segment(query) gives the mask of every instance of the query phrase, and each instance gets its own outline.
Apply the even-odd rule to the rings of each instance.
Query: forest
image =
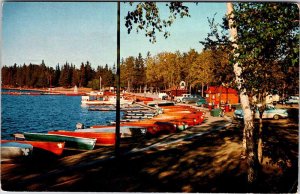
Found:
[[[235,87],[234,82],[234,77],[232,68],[229,64],[228,54],[221,50],[203,50],[198,53],[195,49],[191,49],[187,52],[162,52],[152,56],[148,51],[146,58],[139,53],[137,57],[131,56],[126,58],[122,58],[120,66],[121,76],[121,87],[132,92],[138,92],[142,91],[146,88],[152,88],[152,91],[158,91],[165,90],[179,86],[180,81],[185,81],[189,90],[194,92],[199,90],[203,91],[203,87],[209,85],[225,85]],[[102,66],[98,65],[96,69],[92,68],[92,64],[88,61],[85,63],[81,63],[80,68],[76,68],[74,64],[67,62],[61,66],[58,64],[55,68],[47,66],[43,59],[41,64],[37,64],[4,66],[2,68],[2,87],[42,88],[55,87],[63,87],[68,88],[76,86],[79,87],[88,87],[98,91],[100,84],[100,76],[102,87],[116,87],[116,68],[114,64],[111,68],[108,64]],[[295,88],[298,88],[298,73],[299,68],[297,66],[286,69],[285,76],[278,75],[278,71],[274,69],[273,76],[279,78],[281,84],[276,86],[278,89],[282,89],[283,93],[294,93]]]

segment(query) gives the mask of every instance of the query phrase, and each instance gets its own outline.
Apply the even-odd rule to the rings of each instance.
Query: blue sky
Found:
[[[67,61],[74,64],[79,67],[82,62],[90,61],[94,69],[98,66],[107,64],[111,67],[116,61],[117,2],[53,2],[5,2],[3,6],[2,27],[2,65],[24,64],[40,64],[43,59],[47,66],[55,67],[58,63],[62,65]],[[162,33],[157,35],[157,42],[152,45],[142,31],[137,34],[134,29],[129,35],[126,30],[124,18],[128,10],[133,9],[128,3],[121,3],[121,57],[125,58],[129,56],[138,56],[139,51],[144,58],[149,50],[152,56],[160,52],[168,51],[173,52],[177,50],[181,52],[188,52],[191,48],[201,51],[202,47],[199,41],[204,39],[209,31],[207,17],[212,17],[217,12],[216,19],[219,23],[226,12],[226,7],[225,3],[198,3],[198,5],[191,3],[186,3],[189,7],[191,17],[176,20],[170,29],[171,36],[165,40]],[[167,15],[165,3],[161,3],[160,9],[162,17]]]

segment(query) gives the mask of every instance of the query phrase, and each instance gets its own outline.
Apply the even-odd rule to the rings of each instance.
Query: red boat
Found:
[[[147,134],[150,135],[156,135],[172,133],[176,132],[176,128],[174,125],[174,124],[166,122],[160,122],[152,120],[144,120],[146,121],[130,122],[126,123],[122,123],[121,126],[135,126],[146,127],[147,129]]]
[[[1,143],[12,142],[22,143],[27,144],[31,144],[34,148],[38,148],[44,150],[45,150],[52,153],[56,155],[61,155],[63,151],[65,144],[65,142],[53,142],[35,141],[28,141],[22,140],[18,141],[12,140],[1,140]]]
[[[69,131],[60,130],[56,131],[49,131],[48,134],[66,135],[69,136],[78,137],[91,138],[95,138],[96,140],[96,145],[110,146],[115,145],[115,133],[99,132],[85,132]]]

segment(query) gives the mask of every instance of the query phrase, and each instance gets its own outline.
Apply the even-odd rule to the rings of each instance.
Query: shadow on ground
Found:
[[[133,148],[141,148],[160,142],[166,142],[170,144],[165,144],[140,152],[128,154],[116,159],[109,159],[113,154],[113,148],[103,148],[58,159],[54,158],[36,158],[31,161],[18,164],[6,164],[14,167],[2,167],[2,189],[9,191],[71,191],[124,192],[247,192],[247,169],[246,160],[240,160],[242,136],[242,130],[234,125],[199,136],[192,135],[205,130],[201,126],[183,132],[150,139],[141,139],[132,143],[123,143],[122,154]],[[261,178],[257,190],[263,192],[290,192],[298,173],[298,121],[290,120],[282,121],[266,121],[264,132],[264,160]],[[217,121],[209,126],[222,126],[224,123]],[[173,144],[169,143],[179,138],[184,140]],[[87,163],[91,165],[81,165]]]

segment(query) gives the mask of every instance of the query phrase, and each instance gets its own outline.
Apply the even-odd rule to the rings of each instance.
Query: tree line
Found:
[[[191,49],[187,52],[162,52],[152,56],[148,51],[146,58],[139,53],[137,57],[131,56],[126,58],[122,58],[120,66],[121,74],[121,87],[130,92],[142,92],[145,90],[160,91],[172,88],[178,88],[180,82],[185,81],[186,85],[190,92],[195,92],[199,90],[203,92],[204,86],[211,85],[224,85],[234,87],[234,75],[231,73],[233,70],[229,60],[229,54],[223,49],[208,49],[198,52],[194,49]],[[75,85],[79,87],[88,87],[97,90],[100,88],[100,76],[102,88],[107,87],[116,87],[116,71],[115,64],[111,69],[107,64],[93,69],[90,62],[82,63],[79,69],[74,65],[67,62],[61,66],[58,64],[55,68],[46,66],[43,60],[38,66],[33,64],[18,66],[17,64],[2,67],[2,86],[17,87],[39,88],[52,87],[74,87]],[[276,85],[280,93],[294,93],[295,88],[298,88],[298,67],[289,67],[286,71],[284,77],[276,67],[276,62],[272,68],[268,68],[274,72],[269,76],[281,83],[280,87]]]
[[[107,64],[103,67],[104,66],[98,66],[96,70],[91,67],[91,63],[88,61],[85,63],[81,63],[80,68],[76,68],[71,62],[71,64],[67,62],[61,66],[58,64],[55,68],[51,67],[47,67],[43,60],[41,64],[33,64],[25,65],[27,64],[19,65],[15,64],[12,66],[3,66],[1,74],[2,76],[2,87],[19,87],[34,88],[57,87],[63,87],[67,88],[76,86],[81,87],[89,87],[95,89],[99,89],[99,80],[101,75],[103,82],[103,86],[109,86],[114,83],[115,77],[115,67],[109,68]]]

